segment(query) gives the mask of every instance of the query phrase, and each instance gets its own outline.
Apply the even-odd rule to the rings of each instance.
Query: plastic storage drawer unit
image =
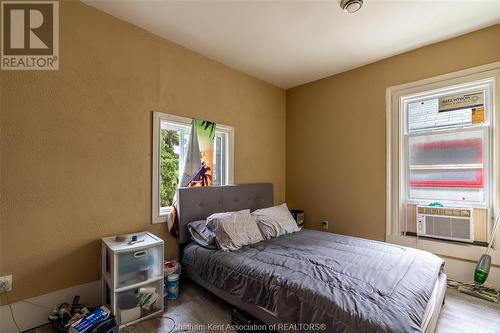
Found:
[[[137,241],[130,243],[126,241],[122,242],[116,241],[116,237],[107,237],[102,239],[102,304],[109,304],[113,313],[116,317],[119,325],[130,323],[160,313],[163,309],[163,254],[164,244],[163,240],[148,232],[141,232],[132,235],[137,235]]]
[[[118,254],[118,274],[117,283],[119,288],[138,283],[162,276],[163,275],[161,261],[163,245],[153,247],[132,252],[122,253]]]
[[[157,281],[150,284],[120,292],[116,294],[116,316],[121,325],[134,321],[149,315],[155,313],[163,308],[163,301],[162,292],[163,286],[162,281]]]

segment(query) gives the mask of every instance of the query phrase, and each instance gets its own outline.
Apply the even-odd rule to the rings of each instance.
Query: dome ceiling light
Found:
[[[361,9],[361,8],[363,4],[363,0],[341,0],[340,5],[340,6],[345,12],[350,13],[354,13]]]

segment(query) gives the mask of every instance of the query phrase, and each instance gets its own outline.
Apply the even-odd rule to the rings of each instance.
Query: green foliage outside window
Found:
[[[162,129],[160,137],[160,203],[161,207],[167,207],[172,205],[174,196],[178,185],[179,173],[179,155],[175,151],[175,147],[179,147],[179,133],[174,130],[170,130]]]

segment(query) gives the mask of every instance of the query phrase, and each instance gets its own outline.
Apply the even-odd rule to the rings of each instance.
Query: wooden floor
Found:
[[[175,301],[169,301],[164,317],[152,319],[126,328],[121,332],[128,333],[168,333],[188,331],[205,332],[227,331],[225,325],[230,324],[230,306],[202,288],[189,281],[181,281],[180,298]],[[500,304],[481,300],[461,293],[453,289],[448,289],[445,303],[438,324],[436,332],[441,333],[480,333],[500,333]],[[50,333],[54,332],[48,325],[30,331],[30,333]]]

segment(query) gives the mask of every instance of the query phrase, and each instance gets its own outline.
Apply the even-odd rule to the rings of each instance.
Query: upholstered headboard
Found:
[[[178,241],[180,245],[189,242],[191,238],[187,229],[187,224],[193,221],[206,219],[210,215],[214,213],[236,211],[246,209],[253,211],[257,209],[269,207],[273,205],[273,185],[269,183],[254,183],[250,184],[219,186],[185,188],[179,188],[177,195],[177,209],[179,228],[179,234]]]

